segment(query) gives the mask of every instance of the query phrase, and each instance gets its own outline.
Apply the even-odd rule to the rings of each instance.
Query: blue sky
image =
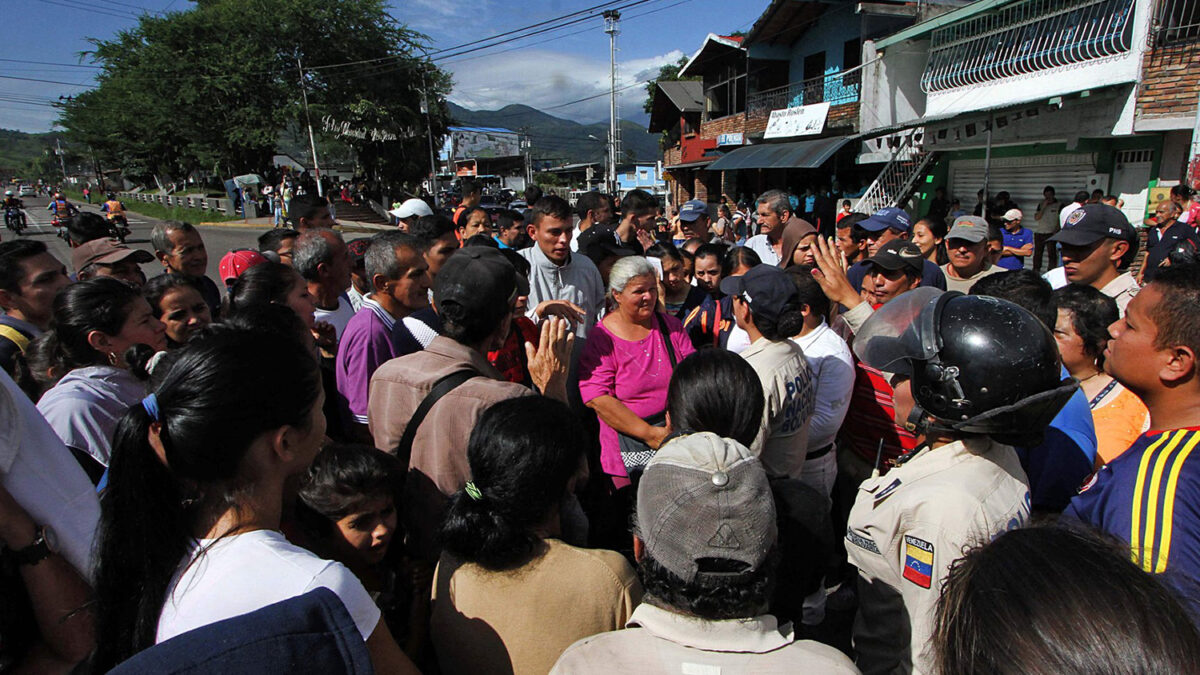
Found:
[[[439,64],[454,74],[455,88],[449,99],[471,109],[496,109],[512,103],[526,104],[554,115],[586,123],[608,118],[608,100],[604,95],[562,108],[558,105],[608,91],[609,51],[602,20],[598,17],[536,37],[447,60]],[[0,43],[0,58],[67,64],[78,64],[78,53],[89,48],[88,37],[106,38],[135,25],[141,11],[179,11],[191,8],[189,0],[20,0],[5,5],[5,38]],[[618,43],[618,75],[620,87],[654,75],[659,66],[695,52],[709,32],[722,33],[748,29],[770,0],[650,0],[624,12]],[[600,4],[595,0],[406,0],[392,0],[392,15],[430,37],[435,50],[482,39]],[[50,131],[57,110],[29,102],[44,102],[87,89],[92,69],[0,61],[0,127],[33,132]],[[631,87],[620,97],[623,118],[642,120],[643,88]],[[54,80],[56,84],[28,80]]]

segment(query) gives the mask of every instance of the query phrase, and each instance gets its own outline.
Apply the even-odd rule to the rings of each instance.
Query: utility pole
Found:
[[[611,194],[616,194],[617,190],[616,174],[619,138],[619,130],[617,117],[616,56],[616,37],[619,31],[618,24],[620,13],[615,10],[606,10],[602,15],[605,21],[605,32],[609,35],[610,41],[610,128],[608,148],[608,165],[606,190]]]
[[[296,57],[300,79],[300,83],[309,139],[318,194],[318,196],[324,196],[323,189],[320,178],[320,172],[315,144],[315,139],[311,123],[311,118],[309,112],[304,74],[300,57]]]
[[[524,159],[525,188],[527,189],[533,184],[531,157],[531,138],[527,132],[527,127],[521,127],[520,148]]]
[[[422,87],[421,112],[425,113],[427,124],[431,171],[430,178],[430,188],[434,201],[437,206],[439,192],[437,167],[435,155],[434,138],[434,132],[431,120],[431,107],[428,86],[424,67],[422,67]]]
[[[67,180],[67,172],[65,166],[64,153],[61,147],[61,140],[56,137],[56,153],[60,161],[60,166],[62,171],[64,184],[65,187]]]

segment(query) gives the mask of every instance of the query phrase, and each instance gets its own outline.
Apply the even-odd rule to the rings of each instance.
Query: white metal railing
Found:
[[[1025,0],[935,30],[932,35],[928,65],[921,79],[922,89],[927,93],[946,91],[1119,55],[1129,51],[1132,43],[1134,0]]]
[[[891,159],[863,194],[856,206],[856,211],[870,214],[882,208],[903,205],[912,193],[925,170],[936,157],[936,152],[920,150],[914,141],[914,136],[917,132],[913,131],[898,143]]]

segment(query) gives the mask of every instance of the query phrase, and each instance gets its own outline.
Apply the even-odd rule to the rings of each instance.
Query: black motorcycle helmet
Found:
[[[115,194],[110,192],[106,194],[106,199],[110,200],[114,200],[115,198]]]
[[[986,434],[1002,442],[1017,445],[1036,445],[1049,423],[1079,386],[1076,380],[1062,377],[1057,346],[1049,329],[1030,312],[1008,301],[986,296],[971,296],[925,288],[906,293],[883,306],[866,322],[855,339],[854,349],[867,365],[911,378],[911,388],[916,405],[906,424],[912,431],[922,433],[940,429],[956,432]]]

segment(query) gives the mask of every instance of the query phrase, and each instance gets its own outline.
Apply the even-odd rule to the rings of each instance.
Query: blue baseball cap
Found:
[[[788,273],[773,265],[760,264],[755,266],[741,276],[728,277],[722,280],[719,287],[722,293],[731,296],[739,296],[750,305],[751,311],[756,315],[773,322],[778,320],[785,306],[798,292]]]
[[[909,231],[911,227],[911,221],[907,213],[900,208],[886,207],[877,211],[868,218],[858,222],[856,225],[868,231],[877,232],[887,229],[902,231]]]
[[[705,201],[696,199],[685,202],[680,208],[678,217],[681,221],[692,222],[702,215],[707,215],[707,205]]]

